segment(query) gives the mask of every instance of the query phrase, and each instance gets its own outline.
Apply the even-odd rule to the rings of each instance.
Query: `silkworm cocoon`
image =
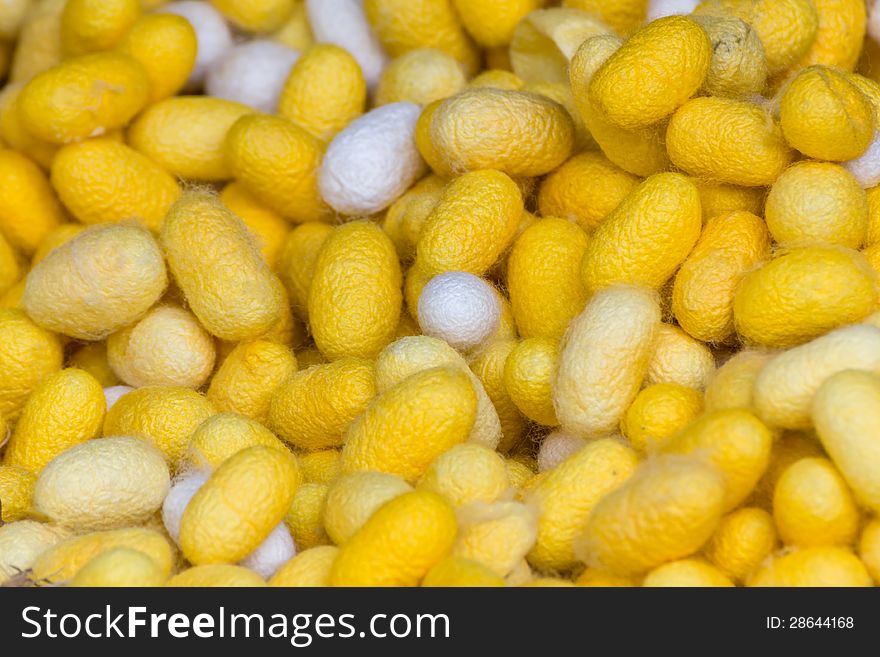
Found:
[[[661,324],[658,328],[653,351],[644,380],[647,385],[660,383],[675,384],[703,391],[715,369],[715,362],[711,350],[703,343],[692,338],[679,328],[668,324]]]
[[[379,393],[383,393],[413,374],[428,369],[441,366],[458,368],[468,375],[477,398],[477,411],[475,421],[467,442],[481,444],[494,449],[501,439],[502,427],[498,412],[483,383],[471,369],[465,359],[445,341],[437,338],[421,335],[404,337],[392,343],[379,354],[376,361],[376,388]]]
[[[22,572],[29,570],[40,555],[56,544],[67,538],[68,534],[67,530],[31,520],[21,520],[0,526],[0,584]]]
[[[610,28],[597,17],[595,11],[588,13],[576,8],[563,8],[552,7],[531,12],[516,26],[510,46],[510,61],[513,71],[522,79],[528,82],[566,82],[568,63],[580,44],[587,38],[611,33]]]
[[[598,501],[625,482],[635,470],[638,463],[638,457],[632,449],[613,439],[601,439],[590,443],[548,472],[546,477],[527,495],[527,502],[535,507],[538,519],[537,543],[528,555],[529,564],[542,570],[567,570],[575,566],[578,560],[574,551],[574,541],[583,531],[589,516]]]
[[[81,370],[69,368],[45,377],[29,396],[5,452],[4,463],[22,466],[38,474],[53,458],[66,450],[99,435],[105,411],[103,390],[100,385],[92,376]]]
[[[279,568],[296,555],[296,548],[293,539],[286,525],[281,522],[268,536],[257,549],[240,562],[240,565],[253,571],[265,579],[271,578]]]
[[[423,580],[421,586],[426,587],[502,587],[506,585],[503,578],[483,564],[456,556],[450,556],[432,567]]]
[[[172,467],[176,467],[184,458],[191,434],[203,421],[216,412],[212,404],[200,394],[188,388],[155,386],[135,390],[121,397],[108,412],[104,420],[104,435],[126,435],[140,437],[152,442],[161,450]]]
[[[51,230],[40,242],[31,260],[31,268],[42,260],[52,251],[63,244],[71,240],[85,230],[85,226],[78,223],[65,223]]]
[[[703,215],[704,225],[713,217],[738,211],[745,211],[758,216],[763,216],[764,198],[766,194],[765,190],[760,188],[735,186],[703,180],[694,180],[699,190]]]
[[[332,44],[343,48],[352,54],[359,64],[368,87],[372,89],[377,83],[388,61],[388,57],[378,39],[372,30],[365,15],[362,3],[357,0],[306,0],[305,4],[310,26],[317,42]]]
[[[493,266],[515,237],[518,225],[523,213],[523,197],[515,182],[503,173],[492,169],[463,174],[450,183],[427,219],[417,243],[417,264],[427,279],[444,272],[459,271],[481,276]]]
[[[447,0],[366,0],[363,4],[366,16],[382,45],[392,57],[397,57],[415,48],[438,48],[458,59],[472,75],[479,67],[479,52],[464,30],[452,4]]]
[[[702,221],[699,194],[695,185],[683,175],[675,173],[663,173],[650,177],[633,190],[594,232],[586,247],[581,272],[584,284],[589,293],[614,283],[632,283],[658,288],[665,283],[685,260],[699,237]]]
[[[100,587],[158,587],[163,585],[167,577],[153,559],[142,552],[131,548],[114,548],[100,554],[83,566],[68,586],[89,588]]]
[[[769,429],[752,413],[743,409],[733,409],[708,413],[686,427],[664,446],[664,451],[668,453],[689,454],[706,460],[716,466],[724,477],[726,489],[723,504],[724,512],[730,511],[744,501],[754,489],[769,465],[773,436]]]
[[[335,136],[327,149],[318,176],[318,186],[324,200],[335,210],[344,215],[366,215],[384,210],[406,191],[425,172],[425,165],[414,141],[415,128],[421,110],[417,104],[402,102],[379,107],[354,120]]]
[[[86,231],[54,250],[33,269],[28,276],[22,301],[23,307],[36,322],[45,328],[84,340],[98,340],[138,319],[156,302],[165,290],[168,281],[165,266],[159,246],[147,230],[132,224],[99,226]]]
[[[710,218],[704,226],[700,238],[676,275],[672,293],[672,311],[678,323],[691,336],[707,343],[724,343],[735,336],[733,305],[737,285],[744,275],[769,254],[769,236],[766,225],[761,218],[747,211],[736,211]]]
[[[734,319],[738,334],[748,342],[773,347],[789,347],[805,342],[839,326],[861,320],[873,310],[877,298],[875,274],[863,256],[856,252],[840,247],[818,245],[792,249],[745,276],[738,287],[734,301]]]
[[[108,361],[106,343],[87,343],[70,355],[67,362],[68,366],[82,369],[90,374],[105,388],[119,385],[121,381],[113,371]]]
[[[540,0],[515,0],[511,2],[504,0],[479,0],[473,3],[466,0],[453,0],[452,3],[462,23],[467,31],[479,45],[485,48],[492,48],[509,44],[513,37],[515,29],[520,21],[530,12],[538,8],[544,3]]]
[[[273,393],[267,418],[269,428],[286,441],[302,449],[313,450],[341,445],[343,435],[351,422],[363,412],[376,394],[376,384],[373,364],[366,360],[343,358],[332,363],[316,365],[292,374]]]
[[[29,0],[13,0],[4,5],[3,11],[0,15],[0,36],[5,39],[15,38],[19,33],[21,27],[26,20],[31,9]]]
[[[307,482],[323,484],[329,484],[336,480],[341,473],[341,452],[337,449],[330,448],[328,449],[305,453],[300,455],[299,459],[304,478]]]
[[[168,209],[180,194],[179,185],[173,177],[145,156],[123,144],[110,139],[95,139],[65,146],[57,154],[52,163],[52,184],[64,204],[78,220],[85,224],[116,223],[130,219],[136,219],[157,233]]]
[[[507,453],[521,443],[526,427],[525,419],[521,414],[508,393],[504,380],[505,365],[518,342],[513,338],[502,338],[496,337],[471,360],[470,366],[472,371],[481,382],[498,414],[501,427],[501,438],[497,443],[487,442],[487,446],[497,449],[500,453]]]
[[[797,69],[816,64],[852,71],[858,62],[866,30],[866,4],[860,0],[811,0],[818,14],[818,28],[815,39],[806,53],[793,67]]]
[[[639,182],[639,178],[621,169],[608,160],[601,152],[584,152],[576,155],[547,176],[541,184],[538,194],[538,206],[542,215],[546,217],[560,217],[577,223],[584,231],[591,232],[617,207]]]
[[[33,564],[30,574],[31,581],[41,585],[67,582],[75,577],[82,568],[95,557],[109,550],[119,548],[130,548],[138,551],[153,559],[165,578],[170,575],[175,557],[172,547],[159,532],[143,528],[128,528],[94,532],[68,538],[54,545],[41,554]]]
[[[67,56],[79,55],[91,52],[110,50],[119,43],[139,17],[141,12],[139,0],[68,0],[61,15],[60,36],[62,52]]]
[[[197,42],[197,51],[194,65],[184,88],[190,92],[200,89],[208,71],[233,45],[232,34],[223,16],[209,3],[191,0],[181,0],[162,5],[158,12],[178,15],[186,19],[195,31]]]
[[[427,491],[416,491],[403,494],[386,503],[374,513],[362,528],[343,545],[332,567],[329,580],[331,586],[416,586],[431,568],[448,554],[455,540],[457,528],[455,513],[450,505],[437,494]]]
[[[763,368],[773,357],[774,353],[758,350],[750,350],[746,349],[737,353],[713,373],[706,387],[705,394],[705,404],[707,410],[716,410],[738,408],[755,409],[755,401],[753,397],[753,392],[756,380]],[[772,425],[777,426],[764,411],[759,411],[759,415],[767,422]]]
[[[537,456],[538,472],[546,472],[552,470],[568,458],[582,449],[588,444],[586,440],[578,436],[560,431],[556,431],[547,435],[542,441]]]
[[[283,86],[277,108],[279,115],[292,121],[322,141],[329,141],[350,123],[363,113],[367,99],[367,88],[363,73],[355,57],[343,48],[330,44],[316,44],[304,52],[292,69]]]
[[[182,572],[175,575],[166,582],[165,587],[203,588],[208,587],[220,587],[225,588],[236,587],[249,588],[266,586],[266,582],[260,575],[249,569],[241,566],[226,564],[210,564],[191,567]]]
[[[283,295],[281,283],[270,271],[252,242],[243,223],[208,192],[187,192],[172,206],[162,226],[161,241],[172,272],[194,314],[209,332],[225,340],[241,340],[258,337],[272,327],[282,313]]]
[[[465,272],[445,272],[430,279],[423,289],[418,301],[418,321],[424,334],[443,339],[454,348],[468,350],[480,345],[498,328],[501,310],[497,299],[490,285],[481,278]]]
[[[555,426],[559,423],[554,409],[552,387],[556,373],[559,356],[559,342],[552,338],[527,338],[516,345],[507,357],[504,367],[504,387],[511,400],[519,411],[530,420],[546,426]]]
[[[228,131],[238,119],[255,111],[245,105],[222,99],[205,96],[176,96],[153,104],[137,118],[127,133],[129,145],[147,156],[175,176],[194,181],[217,182],[231,178],[233,174],[225,155],[224,146]]]
[[[871,575],[875,582],[880,581],[880,521],[875,519],[866,525],[862,533],[859,543],[859,556]]]
[[[704,549],[704,553],[709,562],[734,581],[741,582],[761,564],[777,546],[776,532],[771,515],[762,509],[751,507],[743,507],[723,517],[714,533]]]
[[[453,447],[437,457],[430,465],[418,483],[418,489],[432,491],[441,495],[456,508],[473,503],[491,503],[499,500],[506,494],[510,486],[504,459],[496,452],[487,447],[476,444],[462,444]]]
[[[811,426],[811,406],[816,392],[825,380],[843,370],[862,370],[880,374],[880,329],[866,325],[852,325],[835,330],[805,344],[786,351],[769,360],[755,376],[753,392],[754,405],[759,415],[770,425],[790,429],[805,429]]]
[[[213,64],[206,74],[205,89],[207,95],[241,103],[262,112],[275,113],[284,86],[291,69],[299,57],[299,53],[277,42],[267,39],[256,39],[236,46],[231,49]]]
[[[199,48],[198,37],[190,22],[185,17],[168,14],[147,14],[138,19],[119,44],[118,49],[138,61],[144,69],[150,82],[150,104],[174,95],[181,90],[194,68]]]
[[[476,395],[467,375],[457,369],[440,367],[414,374],[376,398],[361,416],[356,419],[347,430],[343,448],[342,464],[344,472],[375,470],[399,475],[409,481],[417,480],[439,454],[468,438],[476,415]]]
[[[285,564],[280,567],[269,581],[269,586],[278,587],[325,587],[329,585],[329,576],[332,565],[339,553],[339,547],[329,546],[319,546],[302,551]]]
[[[22,25],[12,63],[10,77],[13,82],[24,81],[60,62],[61,58],[60,27],[61,15],[66,4],[66,0],[51,0],[32,6],[32,10]]]
[[[712,57],[707,75],[702,90],[710,95],[724,97],[741,98],[761,94],[766,84],[768,73],[767,62],[759,35],[753,27],[741,19],[733,17],[698,16],[694,20],[706,30],[712,45]],[[698,3],[685,1],[692,6]]]
[[[162,521],[165,529],[176,544],[180,545],[180,527],[183,514],[191,499],[210,477],[210,470],[191,470],[180,475],[174,482],[163,501],[162,510]]]
[[[374,471],[365,471],[342,475],[330,485],[323,511],[323,523],[329,537],[338,545],[342,545],[355,535],[374,513],[388,501],[413,490],[411,486],[398,476]]]
[[[302,478],[293,455],[262,446],[256,446],[241,451],[226,460],[193,497],[183,513],[180,531],[180,545],[187,559],[195,565],[236,562],[248,556],[265,540],[287,513]]]
[[[229,458],[243,449],[260,445],[284,452],[288,451],[285,445],[267,429],[256,421],[234,413],[225,412],[211,416],[198,426],[190,438],[188,448],[190,461],[197,467],[215,469]]]
[[[641,586],[650,587],[733,587],[734,584],[731,579],[714,566],[699,559],[684,559],[664,564],[647,573]]]
[[[12,247],[20,250],[26,254],[31,256],[46,236],[60,225],[63,219],[63,211],[44,173],[33,161],[11,149],[1,149],[0,154],[0,231]]]
[[[5,294],[19,280],[21,273],[16,254],[5,238],[0,234],[0,294]]]
[[[709,38],[701,26],[689,17],[671,16],[650,23],[637,32],[595,72],[589,87],[590,98],[598,110],[613,124],[628,130],[643,128],[660,122],[688,100],[703,85],[710,67],[712,48]]]
[[[660,310],[656,294],[644,288],[625,286],[612,286],[596,293],[579,316],[574,319],[562,343],[559,364],[553,388],[557,416],[563,428],[582,436],[600,436],[614,431],[642,384],[653,350],[653,342],[660,326]]]
[[[772,184],[793,159],[794,153],[785,141],[781,130],[764,107],[746,101],[712,97],[700,97],[687,102],[671,117],[666,133],[666,144],[671,162],[690,175],[729,184],[747,186],[764,186]]]
[[[109,411],[122,396],[134,390],[132,387],[123,385],[104,387],[104,393],[107,410]]]
[[[434,208],[441,198],[447,182],[433,173],[420,181],[390,206],[382,223],[383,228],[394,243],[401,261],[410,261],[414,255],[416,245],[426,222]]]
[[[113,52],[103,52],[72,58],[38,75],[25,85],[18,99],[19,116],[24,127],[37,138],[54,143],[61,144],[103,134],[125,126],[147,103],[150,91],[149,81],[143,67],[135,60],[126,55]]]
[[[279,258],[278,272],[289,293],[294,311],[299,318],[307,320],[308,314],[307,308],[309,291],[314,274],[318,255],[325,242],[334,231],[333,226],[320,222],[307,222],[296,227],[289,233]]]
[[[456,514],[459,528],[459,532],[452,550],[452,555],[476,561],[488,567],[503,577],[513,577],[512,573],[520,566],[528,567],[523,562],[524,558],[534,545],[537,537],[537,526],[535,512],[524,504],[509,501],[490,504],[475,504],[458,509]]]
[[[747,581],[747,586],[754,587],[867,587],[872,586],[871,578],[864,565],[849,548],[826,546],[800,549],[796,551],[776,555]]]
[[[2,505],[0,520],[5,523],[16,521],[26,518],[32,509],[33,490],[38,477],[28,469],[13,465],[0,465],[0,498]],[[4,443],[8,435],[6,426],[3,422],[0,426],[0,434]]]
[[[860,515],[851,492],[838,471],[829,460],[821,458],[807,458],[798,461],[785,470],[776,485],[773,500],[773,513],[780,536],[786,544],[804,547],[824,545],[849,545],[854,542],[859,528]]]
[[[465,88],[467,81],[462,66],[456,59],[444,52],[433,48],[412,50],[393,60],[385,70],[376,90],[376,105],[382,105],[398,102],[409,102],[424,106],[434,101],[444,99],[453,95]]]
[[[755,505],[772,512],[772,498],[778,481],[787,468],[797,461],[806,458],[828,458],[815,432],[811,431],[800,432],[788,431],[783,433],[774,443],[771,453],[770,465],[756,488],[753,498]]]
[[[880,509],[880,484],[875,475],[880,459],[880,452],[877,448],[878,412],[880,401],[880,381],[875,374],[854,370],[846,370],[833,375],[819,387],[812,404],[814,426],[825,449],[861,504],[876,512]]]
[[[698,390],[676,384],[660,383],[647,386],[638,394],[621,420],[620,427],[622,433],[640,454],[651,454],[660,450],[680,431],[696,419],[703,412],[703,397]]]
[[[329,488],[327,484],[313,483],[309,482],[304,484],[298,489],[285,520],[287,526],[298,549],[305,549],[326,544],[330,541],[324,528],[323,516],[325,503]]]
[[[80,531],[91,531],[140,525],[160,508],[169,488],[169,471],[163,455],[154,447],[138,438],[115,437],[87,442],[64,451],[51,461],[41,472],[34,491],[34,504],[36,509],[58,524]]]
[[[511,91],[487,88],[468,89],[443,101],[432,114],[429,127],[430,139],[438,157],[445,168],[457,172],[473,171],[483,169],[497,169],[513,177],[532,177],[548,173],[564,162],[572,153],[574,142],[574,126],[570,116],[563,106],[545,96],[519,91]]]
[[[497,66],[480,73],[469,81],[468,87],[473,88],[482,87],[486,87],[509,90],[520,90],[524,88],[527,83],[508,68],[500,69]]]
[[[44,377],[61,369],[63,361],[63,347],[58,337],[34,323],[21,309],[0,309],[0,393],[0,414],[6,421],[13,422],[17,420],[28,398]]]
[[[573,153],[577,153],[586,150],[596,150],[597,146],[577,108],[577,104],[569,84],[566,67],[566,73],[564,79],[556,83],[542,82],[532,82],[524,86],[521,90],[547,97],[563,106],[571,118],[573,122],[575,132]]]
[[[716,467],[691,457],[667,456],[646,462],[620,487],[603,497],[593,508],[577,546],[578,556],[587,563],[601,565],[619,574],[635,574],[650,570],[666,562],[682,558],[694,553],[711,537],[722,515],[722,504],[725,491],[724,479]]]
[[[291,228],[290,224],[277,213],[262,202],[239,182],[232,182],[225,186],[219,196],[224,205],[241,219],[259,244],[262,257],[273,271],[278,271],[278,261]]]
[[[263,340],[240,343],[233,349],[213,376],[206,396],[218,410],[236,412],[260,422],[266,423],[273,393],[284,380],[297,369],[296,357],[288,347]]]
[[[842,163],[843,167],[850,172],[862,187],[867,190],[876,187],[880,182],[880,132],[875,131],[874,135],[870,144],[863,154],[858,157]]]
[[[211,0],[211,4],[238,28],[247,32],[257,33],[270,32],[280,28],[289,17],[292,11],[292,3],[287,0]]]

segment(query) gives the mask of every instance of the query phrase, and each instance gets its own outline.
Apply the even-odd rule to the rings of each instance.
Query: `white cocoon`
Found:
[[[489,283],[472,274],[464,272],[446,272],[433,277],[422,290],[418,304],[418,320],[423,334],[445,340],[450,346],[460,350],[468,350],[479,345],[497,330],[500,320],[501,308],[498,299]]]
[[[422,109],[414,103],[401,102],[389,104],[375,109],[355,120],[334,137],[327,150],[319,174],[319,190],[325,201],[340,214],[354,216],[376,213],[388,207],[408,189],[427,169],[415,144],[415,128]]]
[[[545,437],[538,451],[537,462],[538,472],[550,471],[567,458],[587,445],[587,441],[579,436],[561,431],[555,431]]]
[[[126,385],[110,386],[103,389],[106,403],[106,410],[110,410],[115,403],[124,395],[134,390],[134,388]]]
[[[388,63],[388,58],[377,38],[373,33],[364,13],[361,0],[306,0],[306,9],[310,25],[316,42],[336,45],[347,50],[359,63],[368,87],[372,89],[378,82],[384,69]]]
[[[173,484],[164,501],[162,509],[163,522],[168,533],[179,546],[180,540],[180,527],[183,514],[188,504],[192,498],[201,487],[210,477],[210,472],[202,470],[192,470],[179,476]]]
[[[194,0],[182,0],[162,6],[158,11],[162,13],[170,13],[186,18],[191,24],[196,34],[197,42],[197,52],[195,64],[185,86],[184,90],[190,92],[200,89],[208,71],[233,45],[232,34],[222,14],[208,3]]]
[[[692,13],[696,7],[700,4],[700,0],[651,0],[647,12],[647,20],[651,21],[668,16],[675,15],[687,15]]]
[[[208,95],[245,104],[265,113],[275,113],[281,93],[291,69],[299,57],[299,52],[271,40],[259,39],[237,45],[212,65],[207,74],[205,82],[205,89]]]
[[[238,564],[259,574],[265,579],[269,579],[276,571],[296,554],[296,548],[289,530],[283,521],[275,528],[256,550]]]
[[[868,189],[880,184],[880,132],[875,132],[872,142],[863,154],[857,158],[843,163],[843,165],[856,179],[864,189]]]

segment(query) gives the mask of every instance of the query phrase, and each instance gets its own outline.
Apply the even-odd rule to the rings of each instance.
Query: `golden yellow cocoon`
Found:
[[[60,27],[62,13],[66,5],[66,0],[47,0],[33,6],[22,25],[12,64],[11,77],[12,81],[27,81],[37,74],[60,62],[61,58]]]
[[[278,263],[291,227],[289,223],[278,214],[266,206],[239,182],[233,182],[226,185],[221,192],[220,198],[224,205],[240,218],[245,224],[258,243],[263,258],[273,271],[277,271]]]
[[[694,20],[706,30],[712,47],[712,57],[706,79],[703,85],[703,91],[710,95],[736,98],[759,94],[764,90],[768,74],[767,61],[760,38],[755,28],[739,18],[733,17],[699,16]]]
[[[300,463],[305,480],[313,483],[330,484],[338,478],[341,472],[341,453],[339,449],[329,448],[328,449],[305,453],[300,455]]]
[[[564,162],[572,153],[574,142],[574,127],[571,117],[563,106],[544,96],[526,92],[484,88],[477,88],[464,91],[443,101],[432,114],[429,127],[430,139],[437,156],[446,169],[456,172],[473,171],[483,169],[497,169],[513,177],[531,177],[548,173]]]
[[[345,357],[373,358],[393,339],[402,307],[402,277],[395,249],[390,240],[378,226],[367,222],[352,222],[335,229],[322,248],[315,263],[315,269],[309,290],[308,304],[310,325],[315,344],[328,359],[333,360]]]
[[[298,317],[306,319],[308,315],[307,307],[309,290],[314,273],[318,255],[324,243],[334,231],[333,226],[320,222],[307,222],[296,227],[289,233],[279,258],[278,272],[289,293],[293,309]]]
[[[423,105],[450,97],[465,88],[467,81],[462,65],[453,57],[437,49],[427,48],[412,50],[393,60],[384,71],[376,90],[376,106],[397,102],[410,102]]]
[[[880,580],[880,521],[875,519],[866,525],[862,533],[859,543],[859,556],[876,583]]]
[[[137,118],[128,131],[127,136],[129,145],[147,156],[173,175],[186,179],[209,182],[222,181],[232,177],[232,172],[226,160],[224,148],[227,133],[234,123],[244,115],[253,113],[252,109],[242,104],[223,99],[204,96],[175,96],[153,104]]]
[[[755,505],[772,513],[772,500],[776,485],[779,479],[788,467],[800,460],[806,458],[822,458],[827,456],[815,433],[811,432],[783,432],[773,445],[769,467],[756,488],[753,498]]]
[[[672,295],[672,311],[680,326],[692,337],[710,343],[725,343],[734,336],[733,302],[737,286],[744,275],[769,254],[769,237],[766,225],[758,216],[746,211],[736,211],[711,218],[705,225],[698,242],[676,274]]]
[[[478,44],[485,48],[492,48],[509,44],[512,38],[518,23],[530,12],[538,8],[543,4],[542,0],[479,0],[475,2],[468,0],[452,0],[453,5],[465,28]]]
[[[398,496],[382,506],[350,540],[343,545],[331,569],[329,584],[334,586],[417,586],[431,568],[448,554],[455,540],[457,525],[453,509],[441,496],[428,491],[415,491]]]
[[[849,548],[824,546],[799,549],[793,552],[777,554],[750,578],[746,585],[753,587],[872,587],[871,577],[862,563]]]
[[[363,74],[357,62],[349,52],[333,44],[315,44],[305,51],[294,65],[281,93],[278,106],[278,115],[292,121],[319,139],[328,142],[347,125],[362,114],[366,106],[367,90]]]
[[[267,419],[269,428],[286,441],[302,449],[313,450],[341,445],[343,435],[351,422],[363,412],[376,394],[376,384],[373,364],[367,360],[344,358],[331,363],[315,365],[292,374],[275,390],[271,399]]]
[[[66,450],[94,438],[100,434],[106,406],[103,390],[98,382],[86,372],[73,368],[69,368],[45,377],[29,396],[5,452],[4,463],[24,467],[38,473],[54,458]]]
[[[774,434],[754,415],[743,409],[732,409],[707,413],[677,434],[664,448],[665,452],[691,455],[714,464],[723,475],[726,487],[723,504],[724,512],[731,511],[748,497],[764,474],[769,464]]]
[[[582,560],[589,564],[601,565],[618,574],[636,574],[647,571],[669,561],[682,558],[694,553],[710,538],[720,520],[725,489],[723,477],[715,466],[690,457],[667,455],[643,464],[623,485],[602,498],[593,509],[576,549]]]
[[[810,0],[816,11],[818,18],[818,29],[809,49],[793,68],[795,69],[814,64],[836,67],[851,71],[857,63],[864,39],[866,28],[866,4],[860,0]],[[764,0],[769,4],[773,0]]]
[[[20,250],[30,256],[48,233],[60,225],[63,219],[63,211],[45,175],[35,163],[16,151],[8,149],[0,149],[0,231],[12,247]]]
[[[186,507],[181,520],[180,545],[187,559],[195,565],[237,562],[253,552],[286,515],[301,481],[301,474],[293,454],[262,446],[254,446],[238,452],[224,462],[198,491]]]
[[[71,581],[70,586],[91,588],[98,587],[158,587],[163,585],[167,578],[167,574],[163,573],[159,565],[149,556],[135,549],[129,548],[114,548],[100,554],[86,564]]]
[[[483,564],[455,556],[451,556],[435,565],[426,575],[421,586],[426,587],[505,587],[505,580]]]
[[[736,354],[715,371],[709,381],[705,391],[705,403],[707,411],[736,408],[752,409],[756,406],[753,397],[754,385],[759,374],[774,354],[766,351],[750,349],[744,349]],[[762,412],[761,417],[767,421],[766,415]]]
[[[394,243],[401,260],[408,261],[412,259],[417,243],[427,219],[442,196],[447,181],[432,173],[418,182],[389,207],[381,225]]]
[[[61,24],[60,35],[62,51],[68,56],[112,49],[124,36],[140,16],[141,10],[139,0],[69,0],[65,6],[61,16]]]
[[[4,294],[17,283],[20,276],[20,268],[18,262],[17,255],[4,237],[0,233],[0,294]]]
[[[676,433],[688,425],[703,412],[703,396],[695,389],[676,384],[660,383],[647,386],[640,391],[620,421],[621,432],[640,454],[650,454],[662,449]]]
[[[551,338],[527,338],[517,344],[509,354],[504,364],[504,387],[510,399],[522,414],[533,421],[546,426],[555,426],[559,423],[553,403],[553,384],[556,374],[560,350],[558,340]]]
[[[293,5],[289,0],[211,0],[211,4],[236,26],[244,31],[258,33],[275,31],[280,28],[292,13]]]
[[[329,543],[323,520],[325,502],[328,492],[328,484],[306,482],[299,487],[285,519],[286,524],[295,543],[296,549],[307,549]]]
[[[523,337],[546,337],[561,338],[572,318],[582,310],[587,297],[580,275],[580,267],[587,245],[587,236],[578,226],[564,219],[552,218],[540,219],[524,231],[517,239],[508,257],[507,283],[514,315],[519,333]]]
[[[84,340],[98,340],[138,319],[156,302],[165,290],[168,281],[165,266],[159,246],[147,230],[134,224],[95,226],[57,248],[35,266],[28,276],[22,300],[23,307],[34,321],[48,329]]]
[[[813,422],[822,444],[852,490],[859,503],[876,512],[880,509],[880,483],[874,475],[880,461],[880,452],[877,447],[878,419],[880,412],[880,379],[874,374],[853,370],[845,370],[827,379],[818,390],[813,401]]]
[[[687,177],[676,173],[665,173],[652,176],[633,189],[594,232],[587,246],[582,265],[582,277],[587,291],[592,292],[615,283],[639,284],[658,289],[664,284],[687,257],[700,235],[702,216],[698,190]]]
[[[150,91],[149,81],[143,68],[137,61],[126,55],[112,52],[102,52],[72,58],[34,77],[22,90],[17,102],[19,116],[25,128],[37,138],[59,144],[102,134],[125,126],[147,103]]]
[[[653,351],[644,380],[646,384],[664,383],[680,385],[703,391],[716,367],[714,357],[707,345],[691,337],[675,325],[663,323],[658,328]]]
[[[161,241],[171,270],[193,313],[210,333],[225,340],[241,340],[258,337],[270,329],[282,314],[283,292],[281,283],[271,272],[254,245],[244,224],[210,193],[194,191],[185,194],[173,205],[162,226]]]
[[[611,2],[604,0],[563,0],[563,6],[581,9],[595,14],[616,31],[622,34],[628,34],[641,25],[645,19],[648,4],[648,0],[618,0]]]
[[[3,502],[1,519],[3,523],[13,522],[24,519],[31,513],[33,492],[38,477],[32,472],[20,466],[12,465],[0,465],[0,498]],[[0,428],[0,434],[5,442],[8,430],[4,422]]]
[[[201,588],[206,587],[262,587],[267,585],[262,577],[253,571],[241,566],[225,564],[211,564],[191,567],[171,577],[166,583],[166,587],[182,587],[186,588],[195,587]]]
[[[57,145],[37,138],[32,135],[23,127],[17,105],[21,90],[24,86],[24,82],[11,82],[5,86],[0,95],[0,134],[6,144],[27,157],[32,159],[42,167],[48,169],[58,147]]]
[[[198,467],[217,468],[229,458],[244,449],[259,445],[285,452],[289,449],[270,431],[255,420],[230,412],[222,412],[211,416],[198,426],[189,438],[188,451],[189,460]]]
[[[589,89],[590,98],[598,110],[606,116],[611,123],[628,130],[643,128],[659,122],[688,100],[704,84],[712,56],[712,44],[704,29],[691,18],[680,16],[670,16],[652,22],[638,31],[602,65],[593,77]]]
[[[538,531],[536,544],[527,557],[531,565],[539,569],[556,571],[569,569],[577,564],[574,545],[575,540],[583,531],[592,510],[601,499],[624,483],[635,470],[638,463],[638,457],[634,451],[617,440],[605,438],[592,442],[559,464],[527,495],[527,502],[536,508],[538,516]]]
[[[478,437],[475,430],[479,427],[476,421],[469,440],[482,443],[505,454],[520,443],[525,427],[525,421],[510,397],[504,382],[505,364],[517,343],[514,338],[498,337],[489,340],[489,345],[479,351],[470,363],[470,369],[482,385],[499,419],[501,430],[500,440],[487,440],[489,432],[483,429]],[[491,417],[491,408],[484,414],[478,396],[478,416],[481,425],[488,424],[487,416]]]
[[[766,192],[761,188],[745,187],[730,185],[698,179],[694,181],[700,193],[704,224],[710,219],[719,215],[726,214],[737,211],[746,211],[758,216],[763,216],[764,199]]]
[[[517,571],[530,573],[524,558],[535,544],[537,537],[537,515],[534,509],[519,502],[501,501],[491,504],[477,504],[459,508],[456,513],[459,531],[452,553],[457,556],[476,561],[490,568],[499,575],[513,579],[517,577]]]
[[[269,586],[278,587],[325,587],[329,585],[329,579],[330,571],[339,551],[338,547],[329,545],[314,547],[300,552],[277,571],[269,581]]]
[[[408,481],[414,481],[423,475],[434,458],[451,447],[466,440],[473,426],[476,415],[476,396],[469,378],[464,372],[453,368],[439,367],[414,374],[376,398],[347,430],[343,446],[342,465],[344,472],[375,470],[399,475]]]
[[[700,97],[687,102],[671,117],[666,133],[666,144],[671,162],[690,175],[729,184],[747,186],[763,186],[771,184],[792,161],[794,153],[785,141],[781,130],[765,108],[747,101],[710,97]]]
[[[583,436],[599,436],[613,432],[641,386],[653,349],[653,342],[660,325],[660,310],[656,293],[645,288],[619,285],[607,288],[596,293],[579,316],[574,319],[562,342],[559,364],[553,388],[557,417],[564,428]]]
[[[734,587],[733,583],[727,576],[714,566],[699,559],[684,559],[664,564],[647,573],[641,586],[648,587]]]
[[[857,252],[840,247],[818,245],[791,249],[744,277],[737,290],[734,300],[734,320],[738,334],[748,342],[771,347],[790,347],[807,341],[841,325],[861,320],[874,309],[877,297],[876,276],[864,257]]]
[[[0,393],[0,414],[8,423],[17,420],[28,398],[44,377],[61,369],[63,361],[63,347],[58,337],[35,324],[21,309],[0,309]]]
[[[363,471],[342,475],[330,485],[323,511],[323,523],[328,535],[339,546],[349,541],[377,510],[390,500],[414,489],[399,476],[373,471]]]
[[[776,547],[776,532],[772,516],[765,510],[753,507],[743,507],[723,517],[704,550],[705,557],[718,569],[735,581],[742,581],[762,563]]]
[[[466,443],[454,446],[437,457],[430,465],[418,483],[418,489],[432,491],[441,495],[455,507],[458,507],[473,503],[492,503],[502,498],[511,489],[504,458],[493,450],[482,445]]]
[[[104,421],[104,435],[136,436],[153,442],[163,453],[173,468],[177,467],[185,456],[190,436],[201,423],[216,412],[212,404],[201,394],[189,388],[157,386],[137,389],[122,396],[109,410]]]

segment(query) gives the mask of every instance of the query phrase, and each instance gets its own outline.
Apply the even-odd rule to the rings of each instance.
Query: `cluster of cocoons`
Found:
[[[0,583],[7,585],[151,586],[872,586],[880,580],[880,4],[852,0],[37,0],[0,3],[0,288]]]

